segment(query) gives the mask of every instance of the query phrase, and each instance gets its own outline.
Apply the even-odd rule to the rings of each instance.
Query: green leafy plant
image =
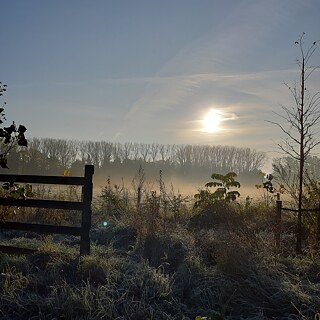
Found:
[[[230,172],[225,175],[214,173],[210,177],[215,181],[211,181],[205,184],[205,189],[201,189],[199,193],[194,196],[197,201],[195,203],[195,207],[199,207],[200,205],[211,204],[217,201],[231,202],[236,200],[241,194],[236,190],[230,190],[233,188],[240,188],[240,183],[235,180],[237,174],[233,172]],[[213,187],[217,189],[213,192],[209,189]]]
[[[0,193],[0,196],[3,197],[13,200],[14,199],[23,199],[25,200],[34,196],[31,185],[27,184],[23,186],[12,182],[7,182],[2,185],[2,189]],[[17,207],[11,206],[5,206],[0,208],[0,221],[4,221],[9,218],[16,215],[17,213]]]
[[[241,194],[236,190],[231,190],[234,188],[240,188],[240,183],[235,180],[237,174],[233,172],[230,172],[225,175],[213,173],[210,177],[214,180],[205,184],[205,189],[201,189],[198,194],[194,195],[196,201],[193,208],[196,209],[196,214],[190,219],[189,226],[196,229],[211,228],[215,227],[216,225],[228,223],[231,217],[235,215],[235,208],[229,204],[235,201]],[[213,191],[209,188],[217,188]]]
[[[2,187],[5,192],[5,196],[6,198],[21,199],[25,199],[30,198],[34,196],[34,194],[32,191],[32,186],[28,184],[27,184],[24,186],[14,183],[7,182],[2,185]]]

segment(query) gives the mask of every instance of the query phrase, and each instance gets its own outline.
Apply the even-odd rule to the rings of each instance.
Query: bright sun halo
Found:
[[[203,122],[203,129],[201,129],[205,132],[211,133],[219,131],[221,129],[219,126],[222,120],[222,118],[220,114],[216,111],[214,110],[210,110],[205,116],[202,122]]]

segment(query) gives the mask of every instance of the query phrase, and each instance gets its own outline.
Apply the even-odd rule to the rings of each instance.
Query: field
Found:
[[[217,201],[194,207],[195,199],[180,196],[163,185],[158,193],[144,189],[138,204],[135,191],[107,185],[95,196],[93,204],[93,226],[91,231],[92,255],[79,257],[78,237],[53,235],[41,236],[36,234],[7,231],[0,234],[1,243],[39,249],[36,254],[25,256],[18,256],[1,254],[0,267],[1,278],[0,319],[310,319],[320,319],[320,256],[314,233],[311,229],[306,230],[303,255],[295,255],[295,218],[292,214],[284,215],[281,248],[277,250],[274,246],[275,212],[273,199],[267,206],[264,198],[245,202],[229,203],[225,201]],[[9,218],[68,225],[79,223],[70,213],[44,211],[42,214],[20,209],[19,214],[11,212]],[[73,189],[51,193],[51,197],[70,198],[79,196]]]

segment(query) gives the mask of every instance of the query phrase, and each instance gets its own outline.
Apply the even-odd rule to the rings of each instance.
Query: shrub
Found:
[[[180,239],[176,239],[172,237],[168,236],[160,236],[153,234],[146,237],[144,244],[143,253],[143,257],[148,260],[151,266],[157,268],[163,266],[165,270],[172,272],[176,271],[178,267],[182,264],[187,255],[187,247]]]
[[[120,224],[116,225],[110,223],[110,224],[104,227],[93,228],[90,235],[92,241],[99,245],[107,245],[112,244],[113,248],[124,251],[127,251],[131,249],[135,246],[138,234],[136,229],[133,226]]]

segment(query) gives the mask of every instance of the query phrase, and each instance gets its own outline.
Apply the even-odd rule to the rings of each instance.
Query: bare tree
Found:
[[[117,162],[122,163],[124,158],[124,151],[123,146],[122,144],[118,142],[113,144],[113,152],[112,157],[114,162]]]
[[[150,153],[150,145],[148,144],[140,143],[139,146],[140,150],[139,150],[141,158],[143,159],[143,162],[147,162],[148,161],[148,157]]]
[[[102,159],[101,157],[102,162],[101,166],[104,166],[110,163],[112,155],[113,144],[110,142],[103,141],[100,143],[101,153]]]
[[[167,145],[163,144],[160,144],[159,147],[159,153],[161,157],[161,161],[163,161],[167,160],[168,154],[168,150]]]
[[[123,146],[123,156],[124,160],[126,160],[130,159],[133,147],[133,143],[129,142],[125,142]]]
[[[151,160],[155,163],[157,160],[159,153],[159,144],[155,143],[152,143],[150,147]]]
[[[88,141],[86,145],[87,149],[88,155],[90,158],[95,167],[96,168],[100,168],[101,164],[101,151],[100,142],[94,141]]]
[[[286,85],[291,93],[293,100],[293,104],[291,107],[281,106],[283,114],[276,114],[282,119],[284,123],[267,121],[279,127],[286,137],[277,146],[288,156],[298,161],[299,165],[298,180],[298,217],[297,230],[296,253],[302,253],[302,219],[303,197],[303,181],[305,170],[305,163],[308,157],[315,148],[320,142],[318,138],[319,133],[318,126],[320,118],[320,92],[312,93],[307,89],[307,83],[312,73],[320,67],[312,65],[310,60],[317,49],[317,41],[313,42],[309,47],[305,48],[304,38],[305,34],[304,32],[295,43],[299,47],[300,57],[297,61],[299,68],[299,82],[292,86]]]

